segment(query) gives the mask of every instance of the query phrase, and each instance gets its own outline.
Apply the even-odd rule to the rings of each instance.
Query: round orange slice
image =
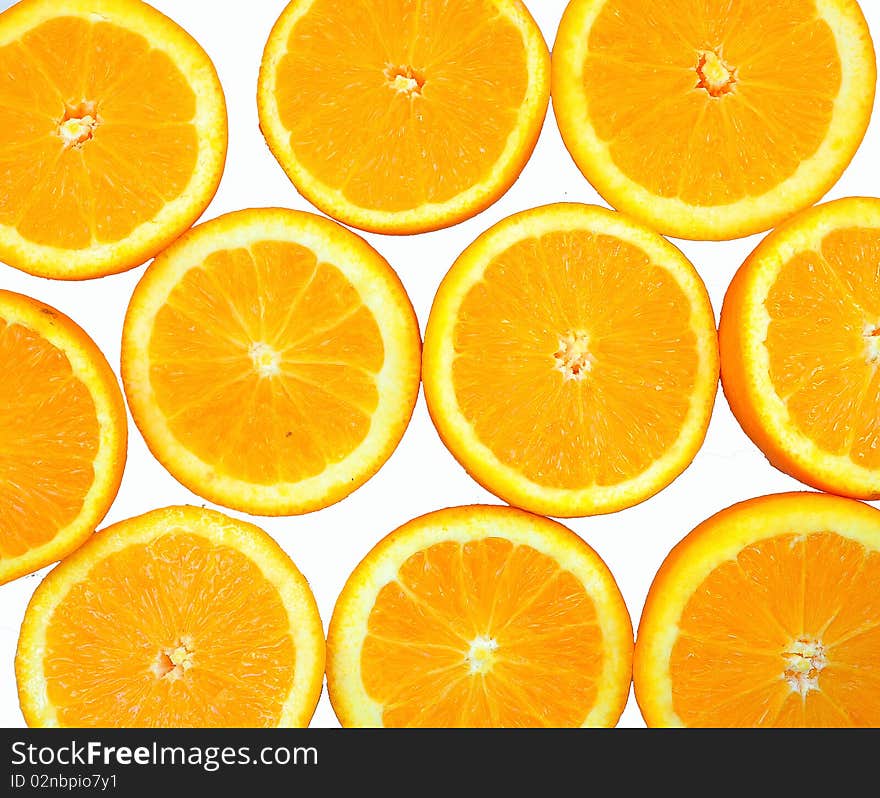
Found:
[[[382,540],[355,569],[336,604],[328,636],[328,687],[333,706],[344,727],[543,727],[615,726],[627,701],[631,679],[632,627],[622,596],[604,562],[582,539],[558,523],[511,508],[478,506],[440,510],[409,522]]]
[[[42,727],[305,727],[309,723],[322,689],[324,665],[323,627],[308,583],[289,558],[263,530],[213,511],[186,506],[157,510],[106,528],[48,575],[36,591],[25,614],[16,659],[16,673],[22,710],[28,725]]]
[[[0,260],[32,274],[61,279],[84,279],[119,272],[145,262],[182,233],[201,215],[216,191],[223,170],[227,144],[227,120],[223,92],[210,58],[184,30],[146,3],[135,0],[22,0],[0,15],[0,188]]]
[[[769,496],[738,504],[710,518],[687,536],[668,556],[652,585],[641,620],[635,652],[634,679],[638,702],[648,726],[731,727],[880,726],[880,615],[877,587],[880,582],[880,512],[870,506],[834,496],[802,493]]]
[[[127,421],[123,400],[116,377],[99,349],[81,328],[57,310],[25,296],[0,290],[0,437],[0,585],[45,566],[69,554],[86,539],[105,516],[118,491],[126,459]]]
[[[123,381],[132,414],[154,455],[179,481],[205,499],[246,512],[264,515],[297,514],[319,509],[342,499],[369,479],[391,455],[408,425],[419,389],[420,341],[417,320],[403,286],[387,262],[361,238],[329,220],[311,214],[279,209],[260,209],[229,214],[194,228],[153,261],[135,290],[126,317],[122,346]]]
[[[479,483],[509,503],[546,515],[569,517],[612,512],[637,504],[666,487],[689,465],[704,441],[717,390],[718,360],[714,315],[702,280],[680,251],[659,235],[610,210],[563,203],[514,215],[491,228],[464,252],[441,283],[427,326],[423,375],[429,411],[442,438],[455,457]]]
[[[270,148],[300,193],[323,211],[345,223],[365,230],[393,234],[418,233],[446,227],[475,215],[500,198],[514,184],[536,145],[549,103],[550,56],[540,30],[520,0],[387,0],[378,4],[372,0],[292,0],[279,18],[266,45],[259,81],[258,100],[261,126]]]
[[[840,178],[862,141],[870,119],[875,94],[876,62],[869,29],[856,0],[791,0],[769,3],[758,0],[572,0],[565,12],[554,48],[552,84],[554,108],[564,142],[584,175],[607,201],[664,233],[688,239],[724,240],[765,231],[820,199]]]
[[[846,199],[808,210],[768,236],[742,266],[732,282],[723,307],[720,330],[723,386],[731,407],[746,432],[777,468],[814,487],[855,498],[880,499],[880,271],[880,199]]]

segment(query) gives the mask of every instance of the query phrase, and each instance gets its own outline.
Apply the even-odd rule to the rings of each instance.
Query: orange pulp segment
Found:
[[[431,312],[426,335],[424,378],[428,407],[441,436],[457,459],[481,484],[510,503],[537,512],[561,517],[611,512],[640,502],[663,488],[686,468],[702,444],[713,406],[718,377],[717,344],[713,313],[702,281],[682,254],[659,236],[616,213],[595,207],[570,204],[545,207],[512,216],[488,231],[466,250],[444,279]]]
[[[57,310],[22,295],[0,290],[0,371],[4,376],[0,392],[0,584],[36,570],[67,555],[88,537],[107,512],[119,488],[126,457],[127,423],[122,396],[115,376],[101,352],[81,328]]]
[[[50,574],[36,591],[25,615],[15,666],[22,706],[28,725],[71,727],[267,727],[308,725],[321,691],[324,660],[323,629],[308,583],[285,554],[261,529],[210,510],[178,507],[155,511],[108,527]]]
[[[24,0],[0,15],[0,101],[4,122],[0,131],[0,258],[11,265],[37,275],[65,279],[83,279],[120,271],[143,263],[190,226],[209,203],[219,183],[226,154],[226,112],[222,90],[211,60],[188,34],[148,4],[133,0]]]
[[[557,523],[506,507],[465,507],[436,512],[410,522],[379,543],[349,578],[335,609],[328,639],[328,681],[332,703],[343,725],[401,727],[532,727],[614,726],[621,713],[629,691],[632,633],[628,613],[615,583],[600,557],[579,538]]]
[[[880,657],[880,613],[876,588],[880,574],[880,512],[852,500],[818,494],[783,494],[741,503],[707,520],[674,549],[652,585],[640,626],[635,661],[635,692],[649,726],[735,727],[776,726],[786,727],[877,726],[880,722],[880,682],[875,669]]]
[[[270,515],[308,512],[340,500],[372,476],[390,455],[403,435],[415,403],[419,382],[420,342],[417,321],[402,285],[385,260],[362,239],[334,223],[311,214],[275,209],[260,209],[230,214],[195,228],[155,260],[134,292],[126,319],[123,341],[123,377],[133,416],[154,454],[176,478],[201,496],[242,511]]]
[[[730,405],[746,432],[777,467],[811,486],[856,498],[880,499],[880,271],[880,199],[844,199],[804,212],[766,238],[740,269],[730,286],[722,314],[721,331],[723,384]]]
[[[876,82],[875,56],[868,27],[856,0],[786,0],[782,2],[711,0],[573,0],[566,10],[554,49],[553,74],[554,107],[565,143],[584,175],[612,205],[673,236],[696,239],[730,239],[766,230],[821,198],[841,176],[863,139],[871,116]]]
[[[295,0],[288,5],[272,31],[263,57],[258,96],[261,126],[270,147],[301,194],[331,216],[359,228],[384,233],[414,233],[441,228],[469,218],[498,199],[515,182],[537,141],[549,101],[549,54],[542,35],[523,3],[513,0],[391,0],[378,3],[368,0]]]

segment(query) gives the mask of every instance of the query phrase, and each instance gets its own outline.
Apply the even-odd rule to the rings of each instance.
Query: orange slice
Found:
[[[254,514],[279,515],[309,512],[339,501],[368,480],[394,451],[410,420],[419,388],[420,341],[417,321],[402,284],[385,260],[361,238],[331,221],[309,214],[277,208],[236,212],[198,226],[165,251],[150,266],[134,292],[125,321],[122,348],[123,379],[132,414],[154,455],[179,481],[199,495],[220,504]]]
[[[382,540],[355,569],[336,604],[328,637],[328,686],[333,706],[343,726],[434,727],[615,726],[627,701],[631,677],[632,627],[624,601],[610,572],[597,554],[577,535],[555,522],[514,509],[498,507],[462,507],[435,512],[409,522]]]
[[[514,215],[489,230],[463,253],[443,281],[430,314],[425,341],[424,381],[429,410],[442,439],[466,470],[482,485],[511,504],[548,515],[567,517],[611,512],[634,505],[664,488],[689,465],[703,442],[717,392],[718,356],[713,312],[703,283],[687,259],[665,239],[619,214],[596,207],[562,203]]]
[[[118,491],[126,459],[127,421],[122,396],[115,376],[100,350],[81,328],[57,310],[25,296],[0,290],[0,446],[0,584],[37,570],[69,554],[89,536],[107,512]]]
[[[0,260],[32,274],[61,279],[83,279],[119,272],[145,262],[182,233],[202,214],[218,187],[226,155],[227,123],[223,92],[210,58],[182,28],[140,0],[22,0],[0,15],[0,227]]]
[[[814,487],[855,498],[880,499],[880,271],[880,199],[845,199],[806,211],[767,237],[736,274],[725,299],[721,323],[723,385],[731,408],[746,432],[777,468]]]
[[[636,696],[648,726],[734,727],[771,726],[781,727],[876,726],[880,724],[880,607],[876,598],[880,575],[880,512],[866,505],[833,496],[806,493],[769,496],[738,504],[710,518],[687,536],[666,559],[651,588],[639,628],[634,667]]]
[[[324,667],[324,631],[309,584],[284,552],[261,529],[212,511],[189,506],[155,511],[109,526],[53,571],[36,590],[26,612],[15,662],[21,708],[30,727],[307,727],[321,693]]]
[[[566,145],[582,172],[606,200],[664,233],[688,239],[730,239],[766,230],[820,199],[840,178],[862,141],[870,119],[875,94],[876,64],[869,29],[856,0],[790,0],[769,3],[761,0],[572,0],[564,15],[554,49],[552,87],[555,113]]]
[[[345,223],[370,231],[398,234],[437,230],[471,217],[498,200],[515,182],[536,145],[549,102],[550,56],[539,29],[520,0],[384,0],[292,0],[279,18],[266,45],[259,81],[258,102],[262,129],[270,148],[300,193],[323,211]]]

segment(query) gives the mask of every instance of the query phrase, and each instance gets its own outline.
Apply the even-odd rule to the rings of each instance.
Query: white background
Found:
[[[500,503],[469,478],[440,442],[421,396],[412,423],[397,451],[376,477],[340,504],[308,516],[277,519],[253,519],[283,546],[312,584],[326,628],[336,598],[351,571],[377,540],[409,519],[440,507],[477,503]],[[565,522],[600,553],[616,577],[636,625],[654,574],[671,548],[700,521],[735,502],[758,495],[801,488],[800,484],[772,468],[739,428],[720,392],[705,446],[685,474],[651,501],[614,515]],[[216,65],[226,93],[230,126],[229,154],[220,190],[202,220],[245,207],[278,206],[314,210],[294,189],[270,153],[259,130],[255,94],[262,48],[286,0],[152,0],[153,4],[188,30],[204,46]],[[458,254],[484,230],[510,214],[547,203],[569,201],[605,204],[577,170],[563,146],[551,109],[535,153],[515,186],[492,209],[449,230],[413,237],[366,236],[400,273],[424,329],[435,290]],[[76,320],[96,341],[118,373],[121,328],[128,300],[144,268],[84,283],[63,283],[30,277],[0,263],[0,287],[33,296],[56,307]],[[205,504],[178,483],[151,457],[137,429],[131,423],[128,462],[121,490],[104,524],[173,504]],[[0,726],[21,726],[13,663],[19,627],[29,598],[45,571],[0,587]],[[760,237],[725,243],[677,242],[706,281],[717,315],[729,280]],[[880,156],[880,130],[874,124],[849,170],[828,198],[876,194]],[[566,0],[525,0],[551,48]],[[313,726],[339,726],[325,691],[313,720]],[[865,0],[861,4],[880,42],[880,2]],[[622,726],[644,726],[633,697],[620,721]],[[0,10],[12,4],[0,0]]]

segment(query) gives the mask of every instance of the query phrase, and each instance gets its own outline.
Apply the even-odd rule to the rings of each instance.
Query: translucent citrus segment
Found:
[[[729,290],[721,323],[723,383],[732,408],[750,436],[778,468],[813,486],[858,498],[880,497],[880,279],[876,266],[880,253],[880,201],[854,199],[835,202],[802,214],[767,238],[740,269]]]
[[[76,249],[120,240],[157,213],[166,202],[183,192],[196,165],[198,145],[194,123],[196,95],[168,54],[154,50],[147,38],[108,22],[91,22],[81,17],[65,16],[46,21],[0,52],[10,62],[31,59],[35,72],[50,82],[45,88],[53,93],[51,106],[33,109],[29,112],[43,123],[32,130],[45,146],[41,156],[48,169],[42,182],[34,186],[26,205],[6,209],[7,220],[34,244]],[[105,63],[81,64],[82,73],[71,75],[70,63],[58,56],[72,47],[82,48],[81,61],[108,50],[114,60],[112,74]],[[3,100],[25,108],[34,105],[27,84],[10,81],[3,86]],[[31,164],[11,160],[6,178],[19,184],[33,175]],[[10,150],[22,144],[22,130],[8,130],[7,144]],[[52,118],[51,111],[59,105],[64,111],[61,121]],[[72,102],[72,98],[101,96],[100,109],[96,100]],[[144,90],[131,95],[133,80]],[[88,191],[92,174],[96,178],[91,197]]]
[[[712,311],[700,279],[682,255],[659,237],[611,212],[586,206],[557,205],[514,216],[489,231],[465,252],[444,280],[432,311],[426,338],[425,381],[429,407],[443,439],[469,472],[493,492],[527,509],[565,516],[606,512],[636,503],[665,486],[687,466],[702,442],[717,387],[717,352]]]
[[[192,508],[169,508],[116,524],[97,536],[47,578],[34,595],[26,614],[16,664],[22,707],[29,725],[72,727],[267,727],[307,725],[321,691],[324,659],[323,633],[316,605],[304,578],[289,559],[260,529],[211,511]]]
[[[160,411],[167,417],[170,430],[181,443],[200,458],[218,463],[233,478],[258,482],[277,480],[294,482],[319,474],[330,464],[338,462],[363,442],[378,404],[377,380],[384,363],[384,348],[379,327],[355,289],[335,266],[317,263],[314,253],[295,243],[265,241],[257,244],[254,258],[248,249],[218,250],[184,276],[154,320],[149,352],[151,363],[150,379]],[[228,426],[229,407],[244,410],[240,424]],[[231,319],[230,328],[220,330],[216,319]],[[228,381],[217,382],[217,373],[228,373]],[[232,295],[223,288],[229,284],[238,286]],[[277,287],[263,294],[261,285]],[[215,390],[204,391],[213,381]]]
[[[75,584],[54,613],[46,631],[45,670],[48,696],[62,726],[138,726],[140,722],[166,728],[210,710],[205,720],[226,726],[276,726],[284,700],[292,688],[295,653],[289,620],[279,596],[254,563],[238,551],[183,532],[172,532],[150,543],[127,546],[94,565],[86,582]],[[250,592],[221,609],[213,605],[217,594],[234,593],[236,580],[247,584]],[[226,690],[230,679],[241,683],[240,690]]]
[[[880,574],[880,512],[857,502],[814,494],[787,494],[742,503],[714,517],[693,532],[674,551],[661,570],[650,593],[637,644],[636,692],[648,724],[701,727],[782,726],[786,727],[875,726],[880,722],[880,681],[872,674],[880,653],[880,609],[875,588]]]
[[[832,532],[816,532],[805,536],[785,535],[745,547],[735,560],[718,567],[703,583],[685,607],[680,626],[680,638],[673,651],[670,667],[678,714],[687,725],[718,725],[720,711],[736,713],[733,725],[776,724],[781,718],[787,726],[793,716],[806,726],[845,725],[874,726],[880,718],[880,695],[853,703],[851,693],[860,672],[870,671],[880,656],[880,620],[874,586],[880,576],[880,554]],[[752,612],[740,617],[720,597],[752,594]],[[732,634],[745,650],[742,659],[722,656]],[[728,696],[721,707],[707,701],[707,694]],[[784,679],[780,679],[780,651],[784,662]]]
[[[304,512],[339,500],[368,479],[390,455],[407,425],[418,391],[420,347],[417,323],[403,288],[386,262],[362,240],[328,220],[292,211],[260,210],[235,213],[201,226],[165,252],[149,268],[130,305],[123,345],[124,379],[135,419],[155,454],[175,476],[198,493],[239,509],[268,514]]]
[[[6,478],[0,486],[0,506],[4,507],[4,538],[0,543],[3,558],[12,558],[48,541],[82,512],[84,498],[95,479],[94,462],[100,443],[100,429],[94,402],[87,386],[74,376],[67,356],[37,333],[19,325],[0,321],[0,368],[18,377],[0,411],[2,434],[2,469]],[[41,408],[32,425],[23,423],[36,408]],[[39,451],[45,451],[48,456],[36,458]]]
[[[818,18],[814,2],[787,2],[766,8],[756,3],[740,3],[734,12],[727,3],[699,4],[680,0],[656,3],[646,12],[644,6],[612,0],[604,3],[591,29],[582,79],[586,90],[598,94],[591,102],[598,135],[608,143],[611,158],[630,179],[640,181],[653,193],[699,206],[726,205],[759,194],[791,177],[802,161],[815,155],[827,134],[842,81],[842,67],[832,31],[826,20]],[[690,159],[695,131],[699,131],[699,147],[711,153],[710,168],[700,159]],[[653,66],[660,66],[652,83],[644,78]],[[690,7],[700,7],[702,14],[689,14]],[[658,130],[670,129],[671,136],[657,135]]]
[[[565,142],[584,174],[609,201],[667,233],[687,238],[730,238],[761,231],[820,198],[841,175],[864,136],[872,108],[876,70],[868,27],[855,0],[788,0],[768,6],[755,0],[704,2],[696,0],[661,0],[648,5],[634,0],[572,0],[565,14],[554,51],[554,105]]]
[[[124,469],[127,431],[124,406],[116,378],[100,351],[81,329],[61,313],[30,298],[0,290],[0,370],[4,375],[0,396],[0,584],[40,568],[71,552],[95,529],[115,497]]]
[[[270,147],[300,192],[323,210],[353,226],[384,232],[420,232],[452,224],[477,213],[504,193],[520,173],[537,140],[549,100],[549,55],[539,30],[522,3],[511,0],[401,0],[337,2],[330,0],[293,0],[278,20],[267,44],[261,72],[259,96],[261,124]]]
[[[848,282],[848,275],[861,267],[862,272],[855,280],[864,280],[866,271],[876,280],[876,256],[880,255],[880,230],[841,230],[832,242],[826,238],[819,253],[801,253],[784,265],[765,302],[771,318],[766,341],[770,360],[771,380],[788,408],[790,416],[799,429],[825,450],[837,454],[849,454],[854,461],[868,468],[880,467],[880,429],[876,429],[879,407],[880,363],[880,310],[870,298],[866,308],[859,305]],[[873,261],[863,257],[872,251],[876,254]],[[846,253],[843,262],[832,256]]]
[[[501,538],[488,538],[470,543],[438,543],[410,557],[399,569],[398,580],[383,587],[370,614],[360,665],[368,694],[387,708],[382,721],[388,726],[507,726],[530,725],[578,726],[585,720],[585,708],[594,704],[601,661],[602,638],[593,602],[572,573],[562,570],[554,560],[528,546],[517,546]],[[534,628],[551,618],[554,624],[537,634]],[[486,580],[490,573],[499,574],[497,582]],[[448,623],[433,619],[449,615]],[[392,667],[396,678],[386,681]],[[483,684],[472,677],[480,672]],[[503,703],[491,699],[503,695]]]
[[[133,0],[24,0],[0,15],[0,103],[6,120],[0,135],[0,228],[0,257],[14,266],[42,276],[79,279],[120,271],[142,263],[186,229],[204,210],[217,188],[226,153],[226,114],[222,90],[210,59],[188,34],[147,4]]]
[[[696,336],[690,328],[691,303],[672,274],[651,262],[643,250],[612,237],[576,229],[521,240],[488,263],[480,280],[464,296],[453,332],[456,357],[452,366],[456,397],[463,414],[472,421],[477,435],[508,467],[517,467],[532,481],[554,488],[575,489],[586,484],[612,485],[639,475],[674,442],[688,413],[699,366]],[[522,429],[546,431],[566,426],[572,431],[551,449],[537,434],[524,442]],[[651,419],[639,418],[647,389],[650,404],[646,409]],[[606,265],[599,274],[584,265],[593,263]],[[602,458],[583,457],[585,452],[605,452]]]
[[[560,525],[519,511],[494,507],[472,507],[440,511],[411,522],[384,539],[353,572],[337,604],[330,630],[328,676],[332,703],[344,725],[400,727],[569,727],[616,724],[628,693],[631,635],[628,614],[614,582],[601,560],[585,543]]]

